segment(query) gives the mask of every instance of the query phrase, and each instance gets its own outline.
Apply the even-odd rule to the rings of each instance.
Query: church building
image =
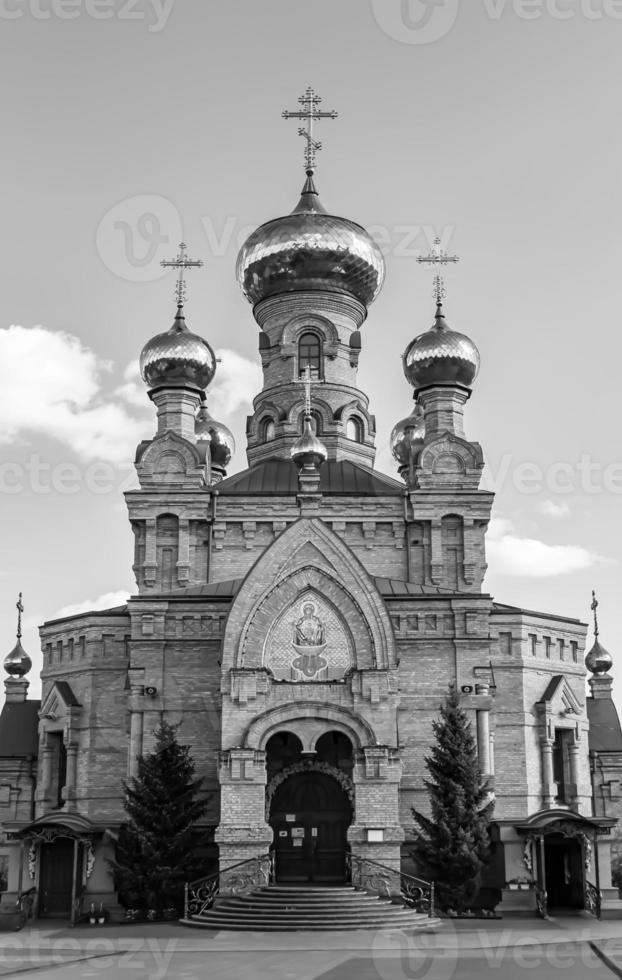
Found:
[[[396,472],[388,476],[375,470],[376,422],[368,398],[357,382],[366,329],[378,329],[371,307],[383,284],[385,263],[377,244],[362,226],[325,209],[315,185],[312,122],[323,116],[311,89],[300,99],[307,177],[294,211],[268,221],[251,234],[239,253],[236,274],[257,326],[263,380],[246,427],[246,467],[228,476],[235,447],[230,431],[209,412],[209,387],[218,366],[212,348],[185,320],[185,273],[194,264],[180,246],[177,306],[173,326],[149,340],[141,351],[141,371],[155,414],[155,435],[138,446],[135,460],[138,488],[125,493],[134,543],[135,593],[123,607],[46,622],[40,629],[43,657],[41,702],[27,698],[30,660],[19,642],[6,659],[6,700],[0,719],[0,882],[6,902],[32,888],[39,917],[70,916],[92,904],[119,909],[108,864],[123,817],[123,781],[132,776],[161,719],[176,724],[209,794],[214,856],[221,869],[272,854],[276,883],[341,884],[348,880],[354,860],[417,876],[411,853],[415,832],[412,808],[427,811],[426,763],[441,702],[455,684],[476,738],[481,774],[494,796],[492,860],[484,882],[500,913],[534,912],[542,905],[622,915],[622,902],[612,882],[612,862],[622,858],[622,730],[612,697],[611,658],[597,640],[585,658],[586,627],[581,621],[500,603],[482,589],[493,495],[481,487],[484,455],[468,426],[468,401],[475,392],[480,356],[474,340],[445,321],[442,279],[436,278],[437,310],[404,352],[404,403],[414,393],[414,409],[391,433]],[[437,273],[448,260],[438,244],[428,260]]]

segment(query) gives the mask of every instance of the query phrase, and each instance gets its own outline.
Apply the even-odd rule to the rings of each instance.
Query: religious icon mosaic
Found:
[[[350,640],[344,625],[335,609],[315,593],[309,592],[301,597],[280,615],[272,627],[266,640],[264,655],[264,663],[272,672],[276,680],[294,682],[324,682],[342,679],[353,663]]]

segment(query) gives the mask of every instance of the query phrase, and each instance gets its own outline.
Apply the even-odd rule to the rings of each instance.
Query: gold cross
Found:
[[[324,118],[336,119],[339,114],[335,111],[321,111],[318,107],[321,102],[321,97],[317,96],[312,88],[308,87],[303,96],[299,97],[298,101],[303,108],[297,111],[284,111],[281,116],[285,119],[293,119],[304,120],[307,125],[299,127],[298,134],[304,137],[306,141],[305,152],[305,169],[309,175],[314,171],[316,164],[316,152],[322,149],[322,143],[313,137],[313,123]]]
[[[438,236],[434,242],[431,255],[418,257],[417,261],[421,264],[429,265],[434,267],[438,270],[447,264],[459,262],[459,258],[456,254],[451,256],[442,250],[441,245],[441,240]],[[442,302],[446,295],[446,291],[444,279],[440,271],[437,271],[434,278],[434,289],[433,293],[438,306],[442,305]]]
[[[594,614],[594,634],[596,639],[599,634],[599,630],[597,616],[597,609],[599,604],[596,595],[595,591],[592,591],[592,598],[591,609]]]
[[[18,613],[17,638],[18,640],[21,639],[22,633],[22,614],[24,611],[24,607],[22,601],[22,594],[20,591],[16,606]]]
[[[186,270],[190,268],[200,268],[204,265],[202,260],[190,260],[187,256],[187,248],[186,244],[182,242],[179,246],[179,253],[174,260],[162,260],[160,264],[164,268],[177,268],[179,272],[175,290],[176,297],[178,306],[182,306],[186,298],[186,285],[184,277]]]

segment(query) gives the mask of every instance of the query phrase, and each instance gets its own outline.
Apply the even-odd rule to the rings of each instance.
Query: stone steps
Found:
[[[373,895],[357,891],[351,886],[324,887],[320,886],[276,886],[261,887],[247,895],[218,898],[214,907],[201,914],[182,920],[183,924],[193,927],[242,931],[298,931],[351,930],[377,928],[422,929],[436,928],[438,920]]]

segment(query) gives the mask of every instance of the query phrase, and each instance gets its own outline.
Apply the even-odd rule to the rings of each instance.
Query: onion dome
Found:
[[[20,679],[26,675],[32,667],[32,663],[31,659],[22,646],[21,641],[22,632],[21,623],[21,619],[24,608],[22,602],[22,593],[20,592],[16,607],[18,611],[17,631],[16,635],[17,639],[16,645],[6,657],[3,664],[5,670],[11,677]]]
[[[235,450],[235,441],[232,433],[225,425],[213,419],[208,412],[207,406],[204,402],[199,409],[195,422],[195,431],[197,440],[210,441],[210,453],[212,466],[220,470],[225,470],[229,463]]]
[[[423,448],[425,433],[425,426],[423,408],[417,404],[412,414],[398,423],[392,431],[390,439],[390,447],[393,456],[400,466],[408,466],[412,457]]]
[[[190,386],[203,390],[208,386],[215,373],[216,361],[214,353],[207,341],[190,331],[186,326],[182,303],[177,306],[177,313],[171,329],[155,336],[144,346],[140,356],[140,368],[143,379],[151,388],[166,386],[180,387]]]
[[[608,672],[613,664],[613,657],[600,643],[596,638],[592,647],[585,657],[585,667],[593,674],[600,675]]]
[[[11,676],[17,678],[21,678],[29,672],[32,666],[32,660],[23,648],[19,639],[11,652],[4,658],[4,670]]]
[[[314,433],[311,424],[312,420],[310,415],[306,415],[304,420],[302,436],[295,442],[291,449],[291,457],[297,466],[301,467],[310,465],[318,467],[327,459],[327,451],[325,445]]]
[[[433,385],[461,385],[465,387],[471,387],[479,371],[480,361],[479,351],[471,339],[465,335],[452,330],[445,321],[442,305],[438,303],[435,324],[427,331],[416,338],[409,346],[403,356],[404,372],[408,381],[416,390]]]
[[[236,273],[238,281],[249,302],[255,304],[270,296],[286,292],[312,290],[328,290],[349,293],[366,307],[375,299],[384,282],[385,266],[381,251],[367,231],[355,222],[327,213],[320,201],[312,176],[312,171],[308,170],[300,201],[291,214],[264,223],[249,236],[238,254]]]

